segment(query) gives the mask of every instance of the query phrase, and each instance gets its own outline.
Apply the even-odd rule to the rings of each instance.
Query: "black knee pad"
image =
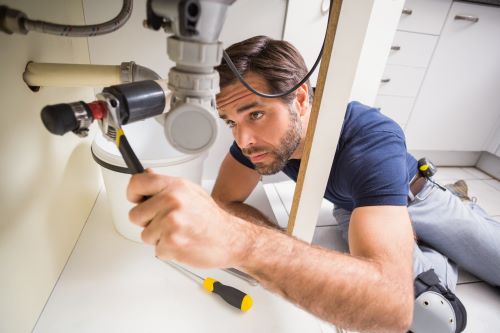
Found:
[[[433,269],[431,269],[418,275],[414,281],[415,297],[414,316],[410,331],[414,333],[434,332],[439,333],[443,332],[450,333],[457,333],[461,332],[465,329],[467,321],[467,313],[465,307],[455,294],[448,289],[442,286],[438,277],[435,273]]]

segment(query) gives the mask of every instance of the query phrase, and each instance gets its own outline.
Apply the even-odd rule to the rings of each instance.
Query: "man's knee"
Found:
[[[415,298],[414,315],[410,331],[414,333],[435,332],[442,332],[457,333],[461,332],[465,329],[467,321],[467,314],[464,306],[455,294],[448,289],[442,286],[436,273],[431,269],[418,275],[415,280]]]

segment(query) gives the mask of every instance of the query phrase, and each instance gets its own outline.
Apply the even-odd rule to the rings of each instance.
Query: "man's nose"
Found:
[[[242,126],[238,126],[240,127],[237,127],[234,134],[235,140],[240,148],[247,148],[255,144],[255,137],[253,131],[249,129]]]

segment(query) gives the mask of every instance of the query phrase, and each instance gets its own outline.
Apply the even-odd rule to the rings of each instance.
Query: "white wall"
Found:
[[[134,1],[134,10],[131,18],[123,28],[109,35],[101,36],[89,39],[89,48],[91,63],[98,64],[118,64],[124,61],[134,61],[155,70],[158,74],[165,78],[170,67],[174,65],[168,58],[166,51],[166,41],[167,35],[162,31],[152,31],[142,27],[142,22],[145,17],[146,0]],[[263,34],[274,38],[281,39],[284,21],[286,5],[286,0],[237,0],[228,10],[226,21],[223,28],[220,39],[226,47],[236,42],[252,36]],[[218,138],[205,163],[204,174],[204,179],[215,179],[220,164],[232,141],[232,134],[220,120]],[[95,23],[111,18],[120,8],[122,0],[110,0],[105,2],[97,0],[83,0],[86,20],[90,23]],[[133,141],[132,136],[128,139]]]
[[[486,147],[486,151],[487,151],[495,155],[500,157],[500,116],[497,122],[497,124],[496,129],[489,140]]]
[[[0,171],[0,261],[0,332],[29,332],[33,327],[72,249],[96,199],[100,186],[98,170],[89,153],[89,139],[83,140],[69,134],[63,137],[56,137],[47,132],[40,119],[40,110],[44,105],[91,98],[92,89],[52,88],[42,88],[37,94],[30,91],[21,79],[27,61],[53,62],[88,63],[89,59],[86,39],[72,39],[31,33],[25,36],[0,34],[0,152],[1,156]],[[84,24],[81,0],[45,0],[41,1],[11,0],[0,3],[25,11],[32,18]]]

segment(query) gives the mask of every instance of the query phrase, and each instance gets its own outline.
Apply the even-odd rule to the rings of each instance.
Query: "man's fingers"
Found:
[[[140,203],[134,207],[129,211],[129,219],[135,224],[142,227],[146,227],[150,222],[152,220],[158,217],[162,217],[162,216],[166,219],[167,214],[171,211],[177,209],[182,206],[181,201],[170,193],[161,192],[156,195],[147,199],[147,200]],[[166,192],[166,189],[162,190]]]
[[[156,245],[155,250],[155,256],[163,260],[170,260],[175,259],[173,253],[172,248],[167,242],[163,242],[161,241]]]
[[[134,203],[138,203],[142,202],[144,197],[148,196],[152,196],[160,192],[164,188],[175,178],[173,177],[163,176],[156,174],[150,169],[146,169],[145,173],[136,174],[132,176],[129,182],[127,190],[127,199]]]
[[[152,219],[154,219],[156,214],[163,209],[161,201],[156,197],[152,197],[144,201],[132,208],[129,212],[129,220],[133,223],[141,227],[146,227]]]
[[[141,233],[141,237],[144,243],[152,245],[157,245],[161,237],[163,228],[162,224],[164,219],[165,219],[166,213],[162,213],[157,215],[154,219],[150,221]]]

